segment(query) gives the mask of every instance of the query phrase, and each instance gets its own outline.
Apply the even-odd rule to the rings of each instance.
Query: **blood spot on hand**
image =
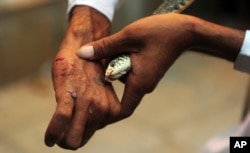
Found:
[[[67,59],[64,57],[58,57],[56,58],[55,59],[53,65],[53,69],[54,69],[53,73],[54,75],[63,77],[68,76],[74,74],[75,65],[73,60],[71,59]]]

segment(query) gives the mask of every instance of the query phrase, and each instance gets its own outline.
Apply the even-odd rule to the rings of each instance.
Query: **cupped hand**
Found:
[[[109,21],[102,15],[92,9],[85,7],[76,7],[72,13],[72,17],[60,49],[53,63],[52,70],[53,83],[56,97],[57,104],[56,109],[45,134],[45,141],[46,145],[51,146],[57,144],[63,148],[75,150],[84,145],[88,141],[95,131],[114,121],[117,117],[120,111],[120,104],[112,86],[104,81],[104,69],[100,62],[92,62],[79,59],[76,55],[76,51],[83,45],[89,42],[108,35],[110,26]]]
[[[83,59],[94,60],[105,58],[112,58],[120,54],[129,53],[132,63],[132,69],[126,76],[125,81],[125,89],[121,103],[122,106],[121,111],[120,118],[124,118],[131,115],[145,94],[153,91],[156,86],[165,73],[182,52],[184,49],[188,48],[191,43],[192,36],[190,32],[190,27],[187,16],[172,14],[167,14],[165,15],[156,15],[141,19],[129,25],[116,34],[110,36],[94,42],[92,42],[82,47],[77,53],[78,56]]]

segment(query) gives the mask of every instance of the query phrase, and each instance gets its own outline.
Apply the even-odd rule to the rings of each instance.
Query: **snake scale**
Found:
[[[106,69],[105,76],[105,80],[109,82],[111,82],[117,79],[118,79],[124,75],[129,71],[130,71],[132,67],[131,64],[131,60],[129,56],[124,54],[125,55],[120,55],[110,61]],[[179,13],[186,9],[194,0],[164,0],[160,6],[153,12],[153,14],[170,13]]]

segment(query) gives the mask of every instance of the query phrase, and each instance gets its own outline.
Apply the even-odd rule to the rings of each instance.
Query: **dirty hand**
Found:
[[[172,14],[168,15],[158,15],[145,18],[137,21],[129,25],[117,33],[109,37],[104,38],[98,41],[92,42],[80,48],[77,54],[81,59],[96,60],[104,58],[112,58],[120,54],[129,53],[132,64],[132,69],[122,80],[125,84],[125,88],[121,104],[121,110],[120,119],[130,116],[133,112],[145,94],[153,91],[156,86],[167,70],[178,57],[185,48],[187,48],[191,40],[191,36],[189,33],[189,27],[185,26],[185,21],[182,17]]]
[[[76,55],[76,51],[83,45],[91,41],[96,40],[108,35],[110,30],[110,23],[105,17],[89,7],[80,6],[74,8],[68,28],[60,49],[53,63],[52,70],[53,82],[57,104],[56,109],[45,134],[45,141],[46,145],[51,146],[57,144],[63,148],[75,150],[82,146],[87,142],[97,129],[99,129],[112,122],[118,116],[120,109],[120,104],[112,86],[104,81],[104,69],[100,62],[92,62],[79,59]]]

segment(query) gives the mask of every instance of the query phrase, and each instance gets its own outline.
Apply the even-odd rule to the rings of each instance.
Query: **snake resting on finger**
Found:
[[[132,66],[131,64],[131,60],[128,53],[123,55],[120,55],[116,57],[112,60],[109,63],[106,69],[105,76],[105,80],[109,82],[111,82],[121,77],[131,70]],[[170,13],[179,13],[186,9],[194,0],[164,0],[160,6],[155,10],[153,14]]]

